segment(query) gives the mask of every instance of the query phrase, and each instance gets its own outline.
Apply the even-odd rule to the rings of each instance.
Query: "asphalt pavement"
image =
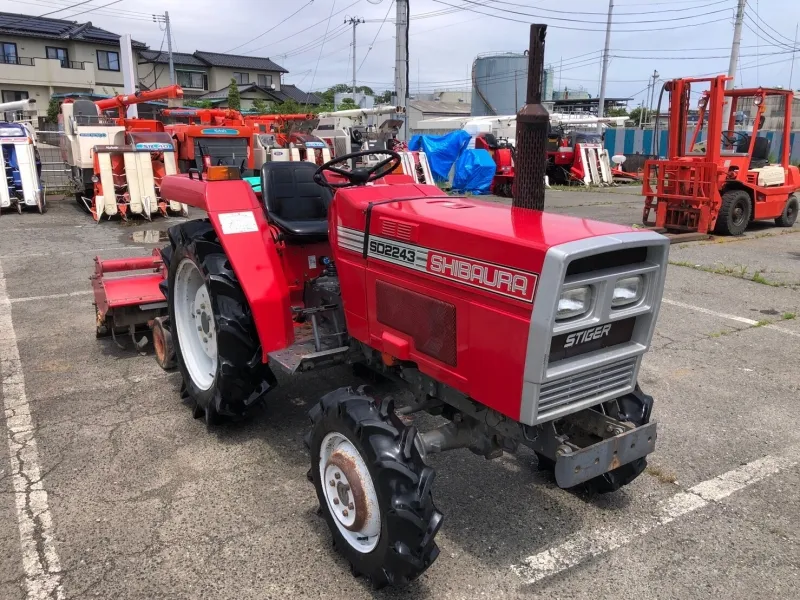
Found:
[[[228,423],[209,432],[179,397],[180,375],[161,371],[151,354],[136,353],[128,340],[96,339],[89,279],[95,255],[110,258],[147,254],[158,245],[147,231],[166,229],[178,220],[94,223],[71,201],[52,202],[47,215],[3,213],[0,217],[0,391],[5,410],[0,422],[5,443],[0,443],[0,596],[3,600],[108,598],[112,599],[463,598],[797,599],[800,586],[800,415],[800,225],[788,231],[761,225],[745,237],[673,245],[663,304],[653,347],[644,362],[639,383],[656,398],[654,417],[659,423],[658,447],[644,476],[615,494],[600,497],[558,489],[529,452],[488,461],[462,450],[434,456],[436,504],[446,518],[437,540],[442,553],[432,568],[406,590],[373,591],[363,579],[355,579],[334,550],[306,474],[310,462],[303,444],[309,407],[327,390],[361,383],[347,367],[292,379],[281,378],[265,409],[244,423]],[[642,201],[634,187],[601,192],[548,190],[547,210],[628,224],[640,221]]]

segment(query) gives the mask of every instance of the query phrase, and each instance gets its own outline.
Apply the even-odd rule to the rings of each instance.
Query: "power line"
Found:
[[[255,37],[237,46],[225,51],[227,53],[247,45],[269,33],[293,17],[313,3],[314,0],[310,0],[296,11],[272,27]]]
[[[90,12],[94,10],[101,9],[118,3],[123,0],[113,0],[113,1],[100,7],[92,8],[70,15],[63,18],[67,19],[84,14]]]
[[[650,14],[660,14],[699,9],[721,4],[727,4],[731,0],[718,0],[706,4],[689,8],[673,9],[650,11],[640,11],[625,13],[615,13],[615,17],[620,16],[638,16]],[[564,14],[575,14],[576,10],[559,10],[546,8],[539,6],[534,6],[501,0],[491,0],[496,3],[520,8],[524,8],[547,13]],[[682,17],[671,19],[647,20],[643,21],[615,22],[612,24],[631,24],[648,23],[688,19],[706,15],[724,12],[730,10],[725,8],[716,10],[691,16]],[[577,22],[594,23],[596,20],[568,19],[564,18],[550,17],[551,19]],[[602,12],[580,11],[580,15],[591,15],[606,16],[608,12]],[[487,6],[473,0],[465,0],[467,3],[480,6]],[[539,17],[544,15],[517,12],[514,14],[521,14]]]
[[[314,89],[313,88],[314,83],[324,47],[324,43],[320,48],[320,52],[318,56],[317,63],[315,67],[311,82],[310,89]],[[339,13],[333,13],[335,6],[336,0],[332,0],[331,12],[327,21],[325,35],[326,37],[330,24],[331,20],[334,15]],[[309,97],[307,96],[305,105],[304,110],[307,108],[308,102]]]
[[[330,17],[327,19],[323,18],[323,19],[306,27],[299,32],[295,32],[279,40],[267,44],[258,48],[245,51],[251,53],[255,52],[284,41],[293,38],[302,33],[309,30],[313,30],[314,27],[328,21],[328,25],[326,27],[326,35],[328,30],[327,28],[330,23]],[[331,17],[339,14],[345,11],[359,2],[361,0],[356,0],[344,8],[336,12],[331,14]]]
[[[655,31],[674,30],[723,22],[727,19],[717,19],[697,23],[685,24],[679,26],[637,29],[611,29],[615,31],[622,33]],[[529,25],[530,21],[522,20],[493,13],[489,13],[472,9],[463,9],[464,10],[507,21],[521,23]],[[551,28],[578,31],[602,32],[602,29],[574,27],[559,25],[547,25]],[[520,14],[530,17],[537,18],[542,18],[541,16],[524,13],[517,13],[513,11],[506,10],[507,13]],[[441,0],[432,0],[435,2],[453,7],[454,5],[448,3]]]
[[[366,60],[377,38],[381,31],[383,26],[386,22],[394,4],[394,0],[391,0],[388,8],[386,14],[381,22],[380,26],[372,42],[369,46],[367,51],[364,56],[358,68],[359,73],[361,68]]]
[[[67,0],[36,0],[37,5],[38,4],[53,6],[64,6],[64,9],[73,8],[76,6],[71,2]],[[150,15],[149,13],[140,12],[123,9],[116,9],[106,9],[104,13],[123,14],[137,16],[149,19]],[[28,0],[28,2],[32,2],[34,0]],[[87,0],[88,2],[93,0]]]

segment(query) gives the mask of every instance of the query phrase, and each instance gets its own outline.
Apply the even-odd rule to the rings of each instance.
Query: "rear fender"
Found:
[[[279,255],[263,210],[249,184],[241,180],[210,182],[182,175],[165,176],[162,183],[162,194],[166,201],[172,200],[205,210],[249,303],[262,346],[262,361],[267,362],[267,353],[285,348],[294,342],[294,331],[290,307],[288,286],[285,279]]]

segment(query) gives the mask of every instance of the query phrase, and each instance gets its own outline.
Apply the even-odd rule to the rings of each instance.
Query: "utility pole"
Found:
[[[176,83],[172,48],[172,40],[170,20],[168,11],[165,11],[164,15],[153,15],[153,22],[164,23],[166,30],[165,34],[168,46],[169,69],[170,77],[170,84],[173,85]]]
[[[796,51],[798,39],[798,28],[800,27],[800,23],[796,24],[796,29],[794,41],[794,45],[793,50],[796,50],[792,54],[792,60],[791,64],[788,89],[790,90],[794,89],[792,87],[793,71]]]
[[[613,0],[609,0],[607,24],[603,57],[602,73],[599,93],[598,118],[604,117],[604,107],[606,91],[606,87],[608,64],[608,57],[610,46],[611,29],[613,6]],[[602,134],[602,123],[598,122],[597,127],[598,133]]]
[[[397,105],[403,109],[403,126],[400,132],[400,139],[407,140],[407,118],[405,112],[408,94],[408,47],[409,25],[409,0],[396,0],[396,51],[395,74],[395,92],[397,100]]]
[[[352,17],[344,19],[344,23],[352,25],[353,38],[352,45],[353,48],[352,53],[352,98],[355,104],[356,102],[356,27],[366,21],[357,17]]]
[[[729,79],[726,84],[726,89],[732,89],[734,86],[734,80],[738,63],[743,21],[747,0],[738,0],[730,58],[728,73]],[[723,127],[727,127],[729,121],[731,104],[727,99],[724,104],[723,121]]]
[[[653,74],[650,79],[653,81],[648,85],[647,105],[645,111],[645,117],[643,127],[646,126],[653,112],[653,103],[655,99],[655,89],[659,74],[657,70],[654,70]]]

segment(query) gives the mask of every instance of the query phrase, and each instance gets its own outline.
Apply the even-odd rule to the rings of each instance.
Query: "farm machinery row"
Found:
[[[434,185],[417,183],[412,175],[400,173],[404,157],[386,148],[341,154],[320,165],[307,161],[269,161],[262,164],[258,189],[244,181],[237,166],[204,164],[185,174],[163,176],[159,188],[164,199],[201,210],[204,216],[169,228],[169,245],[146,259],[97,260],[93,279],[99,336],[151,326],[159,365],[178,369],[183,381],[181,396],[210,428],[223,418],[250,416],[279,383],[276,371],[297,377],[340,365],[356,365],[411,392],[403,407],[359,384],[326,393],[310,410],[308,475],[337,550],[347,558],[354,575],[365,575],[375,586],[407,584],[430,567],[439,553],[435,540],[444,518],[433,501],[431,454],[461,448],[490,459],[528,446],[563,488],[585,485],[602,492],[614,491],[642,474],[656,441],[656,424],[651,419],[653,401],[637,384],[638,370],[653,336],[666,273],[668,240],[657,233],[532,210],[543,201],[547,121],[534,83],[516,135],[518,163],[533,166],[518,175],[513,206],[445,195]],[[546,26],[531,26],[530,81],[541,82]],[[407,421],[420,412],[438,416],[438,425],[423,431]]]
[[[98,221],[103,217],[139,215],[149,219],[155,214],[186,214],[187,206],[165,199],[161,193],[161,181],[165,176],[213,166],[234,166],[254,184],[258,181],[257,172],[268,161],[305,161],[319,165],[330,160],[333,155],[364,149],[385,147],[385,139],[393,139],[396,129],[384,124],[380,130],[366,127],[362,120],[369,115],[398,114],[397,107],[380,107],[363,111],[340,111],[323,115],[319,120],[309,114],[269,115],[243,115],[237,111],[224,109],[169,108],[160,112],[163,120],[129,119],[124,114],[128,106],[149,101],[182,97],[183,91],[179,85],[92,102],[82,99],[65,101],[59,119],[63,157],[69,167],[78,203]],[[367,154],[360,162],[369,163],[371,154]]]

